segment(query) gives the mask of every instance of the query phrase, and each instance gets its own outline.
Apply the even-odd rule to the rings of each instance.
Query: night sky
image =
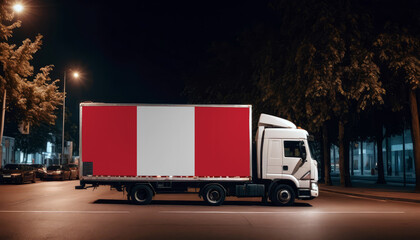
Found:
[[[266,1],[98,1],[74,0],[70,1],[44,0],[24,0],[25,11],[16,17],[22,21],[22,27],[16,30],[13,41],[18,42],[29,36],[33,40],[38,32],[44,36],[42,49],[36,54],[33,63],[36,68],[51,64],[55,65],[54,71],[51,75],[53,79],[62,79],[64,69],[79,69],[83,75],[82,81],[74,81],[71,77],[67,77],[67,105],[76,120],[78,115],[78,104],[83,101],[133,103],[187,103],[186,97],[182,95],[185,75],[196,68],[199,62],[205,61],[211,42],[233,39],[241,29],[259,18],[259,12],[267,6]]]

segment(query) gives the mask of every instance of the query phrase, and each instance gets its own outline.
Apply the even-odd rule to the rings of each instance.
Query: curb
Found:
[[[336,193],[346,195],[362,197],[374,199],[383,200],[388,200],[405,202],[418,203],[420,203],[420,200],[412,199],[400,198],[390,197],[386,197],[370,195],[361,194],[344,192],[332,190],[326,189],[320,189],[320,191],[323,191]]]

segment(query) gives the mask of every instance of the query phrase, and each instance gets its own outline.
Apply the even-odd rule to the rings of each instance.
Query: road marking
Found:
[[[223,211],[160,211],[159,213],[180,214],[403,214],[406,212],[398,211],[392,211],[388,212],[378,211],[363,211],[341,212],[331,212],[309,211],[298,211],[276,212],[243,212]]]
[[[0,213],[61,213],[68,213],[72,214],[76,213],[87,214],[127,214],[131,212],[127,211],[28,211],[10,210],[0,210]]]

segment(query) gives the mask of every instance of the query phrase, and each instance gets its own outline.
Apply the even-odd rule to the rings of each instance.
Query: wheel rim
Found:
[[[284,204],[288,203],[290,201],[291,197],[291,195],[289,191],[285,189],[283,189],[279,191],[278,190],[277,197],[279,201],[280,202]]]
[[[148,195],[146,191],[147,190],[141,189],[140,189],[136,191],[135,196],[136,201],[141,202],[147,201],[146,200]]]
[[[217,203],[219,200],[220,202],[221,196],[220,192],[214,189],[207,192],[207,198],[210,203]]]

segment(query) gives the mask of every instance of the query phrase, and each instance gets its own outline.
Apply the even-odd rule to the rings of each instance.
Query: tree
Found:
[[[287,49],[284,61],[277,64],[278,68],[282,73],[272,78],[270,86],[280,97],[275,100],[281,112],[285,113],[292,120],[303,123],[310,129],[318,129],[329,122],[338,124],[338,138],[340,157],[339,163],[340,167],[341,185],[350,186],[349,160],[348,155],[349,138],[346,133],[346,125],[352,115],[364,110],[368,106],[383,102],[382,96],[386,93],[379,80],[379,68],[373,60],[374,54],[371,50],[371,19],[362,7],[350,1],[312,1],[298,2],[282,1],[274,6],[279,12],[283,22],[285,45]],[[323,159],[326,168],[325,179],[329,180],[329,159]],[[328,134],[323,134],[325,144],[324,151],[328,148]],[[324,152],[324,158],[329,158],[328,154]]]
[[[53,124],[56,117],[53,112],[61,102],[63,95],[59,93],[57,84],[58,80],[51,82],[49,74],[53,66],[51,65],[41,68],[32,80],[28,79],[33,77],[34,73],[33,67],[30,63],[35,53],[40,49],[42,42],[42,35],[36,36],[34,42],[29,39],[24,40],[19,47],[9,42],[14,30],[22,24],[18,21],[13,21],[14,16],[10,2],[6,0],[0,2],[0,91],[2,95],[2,118],[0,134],[0,145],[4,130],[4,123],[6,112],[11,115],[10,118],[18,122],[26,122],[32,125],[38,125],[42,122]],[[0,167],[2,162],[0,159]],[[0,151],[0,158],[2,155]]]
[[[21,134],[16,131],[10,134],[15,138],[15,147],[24,153],[24,158],[26,161],[30,161],[30,159],[27,159],[28,154],[32,153],[41,152],[46,152],[46,143],[55,141],[54,135],[57,135],[61,132],[53,126],[47,123],[42,123],[38,126],[31,127],[30,134]],[[10,126],[17,127],[16,124],[11,124],[7,126]]]
[[[401,27],[395,23],[385,29],[386,32],[379,35],[375,43],[375,44],[379,49],[379,56],[380,58],[394,74],[394,81],[403,85],[408,93],[409,108],[411,115],[412,134],[416,176],[416,191],[420,191],[420,129],[417,99],[417,91],[420,86],[420,36],[418,33],[418,25],[416,30],[403,27]]]

